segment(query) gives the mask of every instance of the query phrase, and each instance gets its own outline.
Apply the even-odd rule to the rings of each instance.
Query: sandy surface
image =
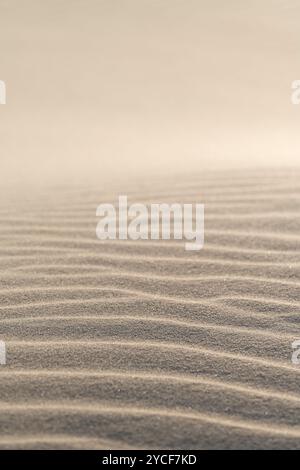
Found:
[[[291,343],[300,337],[299,315],[300,229],[299,171],[278,170],[271,172],[210,173],[206,176],[171,181],[163,179],[134,186],[128,194],[132,202],[201,202],[206,204],[205,248],[200,252],[186,252],[181,241],[130,241],[100,242],[95,238],[96,208],[100,202],[115,202],[118,193],[91,186],[43,188],[37,192],[19,189],[17,193],[1,195],[0,339],[7,343],[7,366],[0,366],[0,448],[300,448],[300,425],[299,368],[291,363]]]

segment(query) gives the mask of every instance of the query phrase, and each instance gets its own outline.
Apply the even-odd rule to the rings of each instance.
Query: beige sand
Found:
[[[300,337],[299,316],[299,276],[300,272],[299,227],[299,171],[280,171],[273,172],[224,172],[177,181],[162,179],[131,189],[131,201],[202,202],[206,203],[206,243],[202,252],[185,252],[182,241],[129,241],[99,242],[95,236],[95,209],[101,201],[115,201],[117,194],[89,186],[45,189],[37,195],[23,191],[1,199],[1,270],[0,311],[1,339],[7,342],[7,366],[0,366],[0,448],[299,448],[300,429],[299,422],[300,404],[299,381],[300,368],[291,363],[291,342]]]
[[[291,364],[292,342],[300,337],[299,309],[300,241],[299,133],[300,106],[291,106],[291,83],[299,78],[300,0],[44,0],[0,0],[0,77],[7,85],[7,104],[0,109],[0,339],[7,342],[7,366],[0,366],[0,448],[300,448],[300,368]],[[101,242],[96,239],[96,207],[102,202],[115,202],[119,194],[128,194],[133,202],[203,202],[206,206],[205,248],[202,252],[186,253],[183,242]]]

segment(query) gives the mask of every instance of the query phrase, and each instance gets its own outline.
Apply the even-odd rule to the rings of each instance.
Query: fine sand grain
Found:
[[[0,448],[56,448],[69,449],[180,448],[191,449],[300,448],[300,368],[291,363],[292,342],[300,337],[300,301],[299,288],[300,266],[300,171],[278,170],[270,172],[226,172],[197,177],[151,181],[132,185],[127,193],[131,202],[180,202],[205,203],[205,248],[199,252],[186,252],[182,241],[99,241],[96,237],[96,207],[102,202],[116,203],[119,193],[91,185],[45,188],[38,190],[19,189],[14,195],[1,190],[0,275],[0,337],[7,345],[7,366],[0,366]]]

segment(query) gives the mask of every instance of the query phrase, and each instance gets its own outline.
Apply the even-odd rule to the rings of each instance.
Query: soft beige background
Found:
[[[25,181],[29,178],[67,180],[92,175],[98,178],[111,177],[128,171],[132,174],[180,171],[184,169],[213,168],[267,165],[295,165],[299,163],[300,137],[300,107],[290,105],[291,81],[300,78],[300,0],[63,0],[0,0],[0,79],[7,81],[8,105],[0,107],[1,172],[6,181]]]

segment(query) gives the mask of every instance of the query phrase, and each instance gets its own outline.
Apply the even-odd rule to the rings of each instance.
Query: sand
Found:
[[[205,248],[199,252],[186,252],[182,241],[119,241],[101,242],[96,239],[96,207],[102,202],[115,202],[119,193],[93,185],[51,186],[38,190],[22,188],[1,194],[0,295],[0,339],[7,344],[7,365],[0,367],[0,449],[128,449],[132,448],[241,449],[300,448],[300,367],[291,363],[292,342],[300,337],[299,310],[300,242],[300,199],[299,170],[254,171],[210,173],[177,179],[160,179],[132,185],[127,193],[132,202],[198,202],[206,205]]]

